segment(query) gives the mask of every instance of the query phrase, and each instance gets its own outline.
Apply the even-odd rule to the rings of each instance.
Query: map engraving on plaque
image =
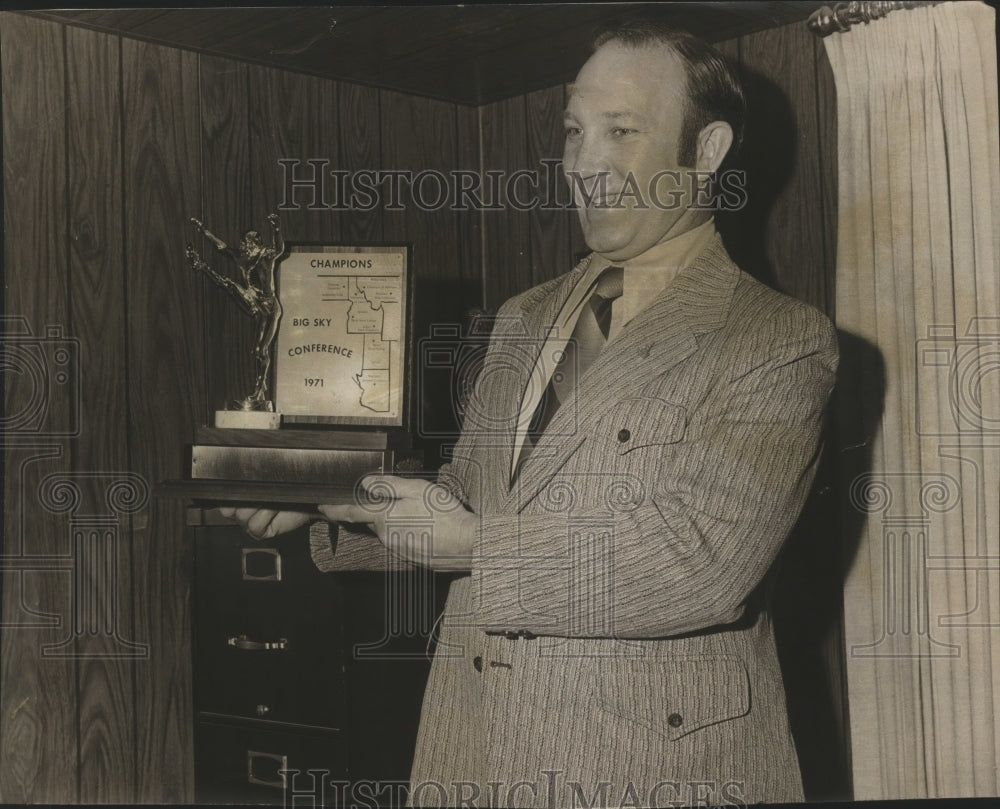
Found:
[[[407,256],[406,247],[344,247],[292,246],[279,271],[280,293],[285,312],[278,336],[275,401],[284,419],[291,421],[317,420],[348,424],[402,425],[406,360]]]

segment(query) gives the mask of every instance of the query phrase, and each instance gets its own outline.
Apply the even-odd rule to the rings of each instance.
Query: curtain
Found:
[[[957,2],[904,10],[824,39],[835,78],[838,109],[838,212],[836,320],[843,342],[837,418],[844,499],[846,671],[855,799],[997,795],[1000,752],[1000,293],[997,262],[1000,255],[1000,180],[994,11],[983,3]]]

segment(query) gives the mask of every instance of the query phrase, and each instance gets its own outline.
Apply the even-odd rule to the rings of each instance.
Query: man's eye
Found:
[[[613,134],[618,137],[621,137],[633,134],[637,131],[636,130],[623,127],[617,127],[612,130]]]
[[[575,137],[579,137],[582,133],[582,129],[578,127],[565,127],[565,136],[568,138]]]

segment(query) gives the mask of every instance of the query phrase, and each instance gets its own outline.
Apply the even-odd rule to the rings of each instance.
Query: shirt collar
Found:
[[[714,219],[710,219],[700,225],[681,234],[657,244],[638,256],[624,263],[626,277],[634,270],[653,270],[671,277],[679,270],[691,263],[704,248],[715,234]]]
[[[595,254],[580,283],[585,286],[594,282],[599,274],[608,266],[624,266],[623,295],[614,303],[609,338],[613,338],[621,328],[635,317],[665,289],[680,270],[689,265],[709,244],[716,234],[714,219],[710,219],[700,225],[655,245],[643,253],[627,261],[615,263]]]

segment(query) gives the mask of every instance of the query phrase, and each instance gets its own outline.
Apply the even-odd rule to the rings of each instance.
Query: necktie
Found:
[[[606,344],[611,322],[612,307],[615,300],[623,294],[623,267],[612,266],[603,270],[587,303],[582,309],[573,332],[564,350],[562,359],[558,364],[529,429],[528,439],[533,446],[538,437],[545,429],[558,408],[573,394],[579,380],[596,359]]]

